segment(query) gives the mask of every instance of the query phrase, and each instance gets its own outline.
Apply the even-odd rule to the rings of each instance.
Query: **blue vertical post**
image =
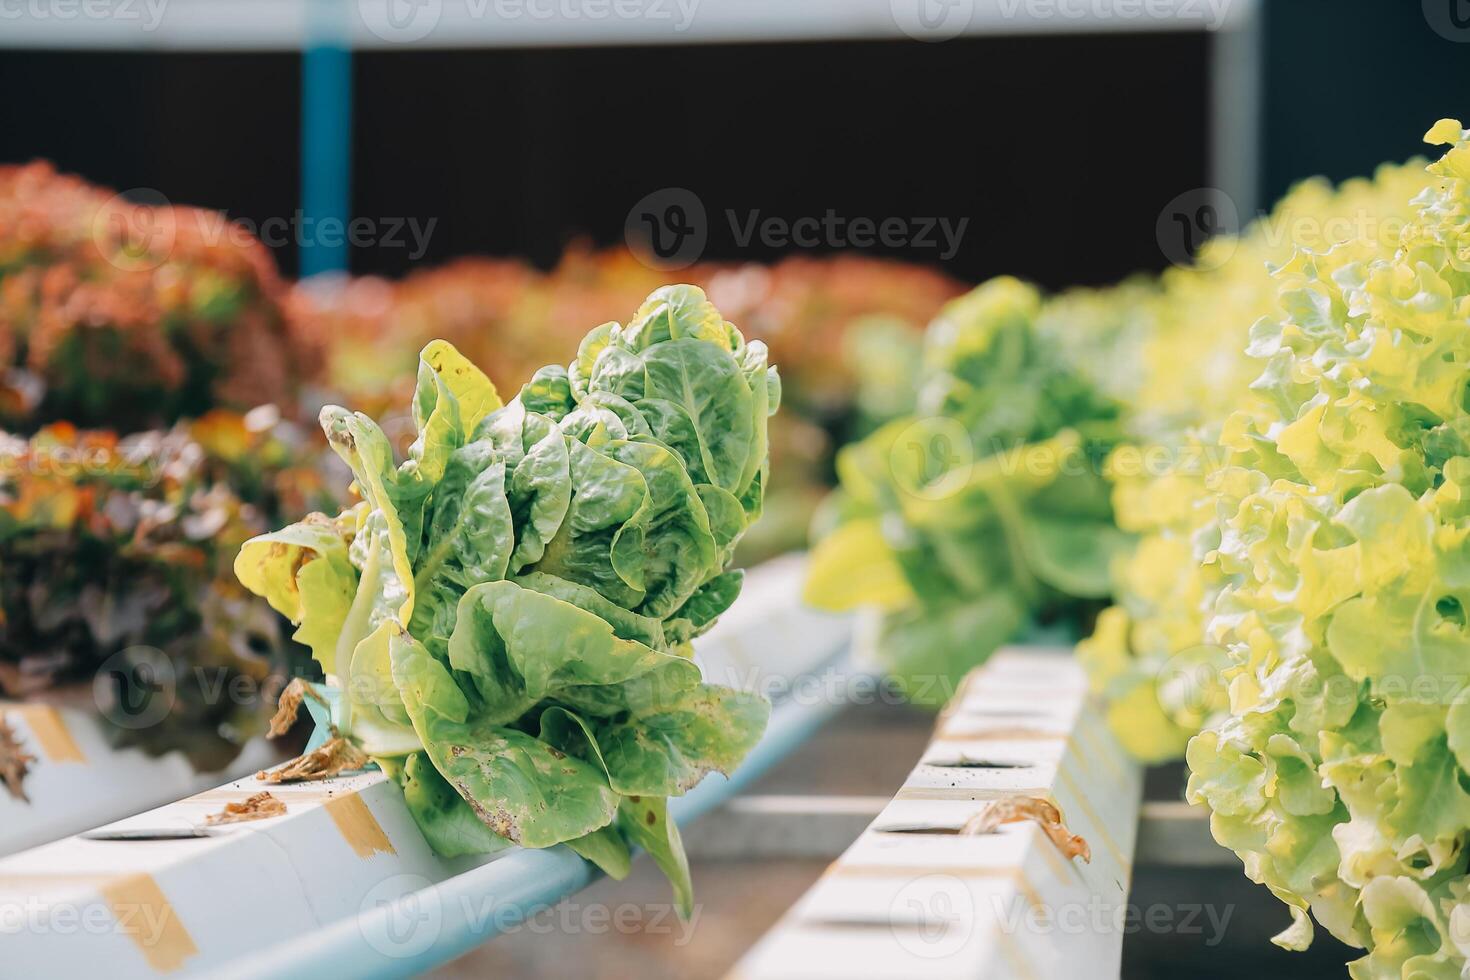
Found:
[[[301,145],[301,185],[302,219],[299,231],[299,263],[301,277],[327,272],[344,272],[348,270],[349,248],[346,231],[350,216],[352,73],[347,0],[305,0],[306,31],[302,62]]]

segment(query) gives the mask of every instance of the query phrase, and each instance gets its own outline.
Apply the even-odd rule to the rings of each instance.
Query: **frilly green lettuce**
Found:
[[[703,683],[688,644],[736,599],[742,576],[726,569],[740,537],[759,514],[767,467],[767,420],[780,403],[780,384],[762,343],[745,340],[693,286],[655,291],[626,327],[611,322],[589,332],[569,367],[545,367],[506,405],[483,374],[447,343],[433,342],[422,353],[412,411],[416,436],[400,464],[384,431],[366,416],[329,406],[321,419],[332,447],[351,469],[363,502],[333,520],[320,516],[247,542],[235,562],[239,579],[299,625],[298,633],[342,690],[337,728],[396,777],[429,842],[443,855],[484,852],[512,843],[538,848],[565,842],[615,876],[627,872],[629,842],[647,848],[673,881],[681,908],[689,910],[688,867],[664,801],[691,788],[709,771],[732,772],[762,733],[770,707],[758,696]]]
[[[1276,940],[1293,949],[1311,942],[1313,919],[1340,939],[1368,950],[1349,970],[1357,978],[1463,976],[1470,946],[1466,839],[1470,832],[1470,697],[1466,684],[1470,645],[1465,609],[1470,601],[1470,421],[1465,390],[1470,371],[1470,134],[1448,119],[1427,134],[1429,142],[1449,145],[1391,254],[1363,261],[1348,249],[1300,250],[1275,271],[1281,310],[1251,330],[1251,353],[1267,364],[1257,384],[1267,407],[1231,417],[1220,437],[1231,458],[1211,479],[1218,512],[1207,560],[1225,582],[1211,609],[1207,634],[1228,652],[1229,714],[1191,740],[1189,797],[1210,807],[1215,837],[1241,855],[1250,878],[1265,884],[1293,911],[1294,924]]]
[[[1117,449],[1108,464],[1118,525],[1137,536],[1137,545],[1114,565],[1115,605],[1100,615],[1096,631],[1077,648],[1095,691],[1104,699],[1111,728],[1133,755],[1150,762],[1179,758],[1192,734],[1229,707],[1221,674],[1228,661],[1205,637],[1206,610],[1224,583],[1217,567],[1198,560],[1210,548],[1214,510],[1207,484],[1226,459],[1218,440],[1222,424],[1231,413],[1265,411],[1287,379],[1269,369],[1264,377],[1247,347],[1261,342],[1250,326],[1277,315],[1279,299],[1271,269],[1289,262],[1298,249],[1358,262],[1392,254],[1414,198],[1430,182],[1420,161],[1379,167],[1371,179],[1351,179],[1335,186],[1321,179],[1305,181],[1239,235],[1210,240],[1193,266],[1170,268],[1151,289],[1132,281],[1110,290],[1067,293],[1050,303],[1042,318],[1060,336],[1080,333],[1083,343],[1071,345],[1085,363],[1097,365],[1113,380],[1110,390],[1125,403],[1128,442]],[[1120,352],[1133,360],[1126,370],[1119,365]]]

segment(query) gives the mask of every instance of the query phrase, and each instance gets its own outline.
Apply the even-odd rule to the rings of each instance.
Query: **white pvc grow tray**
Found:
[[[18,976],[74,976],[105,970],[110,978],[205,975],[238,977],[409,976],[450,959],[590,881],[596,872],[565,847],[542,851],[511,850],[487,859],[442,860],[431,853],[394,787],[381,773],[369,772],[310,784],[269,787],[287,808],[282,817],[200,830],[206,816],[263,788],[254,778],[239,780],[103,828],[112,836],[162,837],[199,833],[179,839],[94,839],[76,835],[0,860],[0,936],[4,936],[3,973]],[[793,556],[754,570],[741,600],[717,628],[698,642],[697,653],[712,681],[761,687],[777,701],[765,736],[733,780],[713,775],[670,807],[675,818],[685,823],[727,797],[801,742],[841,704],[837,699],[786,696],[798,676],[844,670],[853,621],[808,610],[798,600],[805,563]]]
[[[1072,652],[1010,648],[971,673],[940,721],[935,736],[903,787],[859,838],[732,972],[731,980],[935,980],[945,978],[1117,977],[1119,970],[1143,774],[1107,730]],[[988,833],[960,832],[969,820],[1013,796],[1045,799],[1060,809],[1067,830],[1089,842],[1091,862],[1069,859],[1033,821],[1007,823]]]
[[[261,738],[247,742],[239,756],[221,772],[199,773],[181,752],[152,756],[138,748],[118,749],[110,742],[102,719],[82,709],[0,701],[0,711],[25,751],[36,760],[23,783],[28,802],[14,798],[0,787],[0,855],[12,853],[195,793],[226,780],[254,772],[280,761],[280,754]]]

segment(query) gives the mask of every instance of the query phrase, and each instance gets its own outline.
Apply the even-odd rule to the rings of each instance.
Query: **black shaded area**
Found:
[[[968,280],[1009,271],[1053,285],[1108,281],[1164,262],[1154,238],[1154,219],[1168,198],[1205,181],[1207,92],[1203,65],[1208,40],[1201,35],[972,38],[935,44],[902,41],[483,52],[371,52],[358,59],[358,209],[441,217],[429,253],[434,261],[469,252],[522,255],[549,264],[574,234],[603,245],[619,243],[630,208],[651,191],[688,187],[704,204],[708,220],[706,258],[769,260],[782,248],[740,244],[726,212],[785,218],[839,216],[970,219],[957,254],[943,265]],[[942,248],[870,248],[871,253],[940,264]],[[397,256],[364,257],[363,267],[397,271]]]
[[[436,263],[464,254],[521,255],[547,266],[576,237],[604,245],[621,243],[631,206],[653,190],[686,186],[700,197],[710,221],[706,258],[768,260],[790,251],[777,245],[740,244],[729,219],[822,217],[968,220],[957,253],[943,262],[944,245],[870,248],[873,253],[939,265],[968,280],[1010,271],[1053,286],[1103,282],[1165,264],[1154,238],[1154,221],[1164,201],[1206,181],[1206,37],[1190,33],[967,39],[936,44],[902,41],[500,51],[373,51],[356,55],[353,211],[387,226],[396,219],[436,220],[423,262]],[[61,167],[116,188],[154,187],[175,202],[215,207],[254,221],[292,215],[298,206],[300,60],[294,55],[217,55],[2,51],[0,85],[45,97],[8,100],[0,110],[0,161],[50,157]],[[353,250],[354,271],[399,274],[414,265],[406,233],[396,241]],[[295,270],[294,246],[275,249],[286,272]]]
[[[58,168],[120,191],[147,189],[162,193],[172,203],[209,207],[258,224],[272,217],[290,217],[299,205],[299,57],[291,54],[141,54],[102,51],[74,52],[0,50],[0,88],[10,94],[0,105],[0,163],[18,163],[40,157],[52,160]],[[295,247],[285,241],[275,252],[289,271],[295,268]]]
[[[1273,945],[1269,939],[1290,924],[1288,909],[1264,888],[1251,882],[1235,867],[1199,869],[1136,868],[1128,902],[1137,910],[1134,929],[1124,935],[1121,977],[1125,980],[1174,980],[1186,976],[1194,980],[1237,980],[1242,977],[1289,977],[1293,980],[1339,980],[1346,976],[1345,964],[1363,955],[1362,951],[1343,945],[1319,928],[1313,945],[1304,952],[1290,952]],[[1213,907],[1213,920],[1205,906]],[[1152,914],[1154,926],[1147,925]]]
[[[1144,771],[1143,799],[1149,801],[1177,801],[1183,799],[1189,771],[1181,760],[1148,767]]]
[[[1437,119],[1448,116],[1470,121],[1470,5],[1461,0],[1341,0],[1330,5],[1296,0],[1269,0],[1262,4],[1265,15],[1264,133],[1263,199],[1276,201],[1296,180],[1319,173],[1336,180],[1370,173],[1379,163],[1441,152],[1422,143],[1421,136]],[[1437,33],[1430,23],[1431,15],[1450,37]]]
[[[1294,980],[1339,980],[1346,975],[1345,964],[1363,955],[1362,951],[1346,946],[1318,927],[1313,945],[1306,952],[1289,952],[1273,945],[1269,939],[1291,924],[1288,910],[1265,887],[1249,881],[1236,863],[1221,867],[1191,868],[1136,867],[1129,896],[1133,923],[1124,934],[1122,980],[1173,980],[1181,975],[1204,980],[1234,980],[1243,976],[1290,977]],[[1189,770],[1178,761],[1145,768],[1143,796],[1146,801],[1179,801],[1182,797]]]

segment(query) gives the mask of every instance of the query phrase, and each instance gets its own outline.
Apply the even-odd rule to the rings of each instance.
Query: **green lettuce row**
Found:
[[[1220,436],[1230,462],[1212,477],[1218,515],[1208,559],[1226,582],[1212,609],[1207,629],[1228,653],[1229,713],[1188,744],[1189,798],[1209,806],[1214,836],[1241,856],[1247,873],[1290,907],[1294,924],[1275,940],[1290,949],[1310,943],[1314,920],[1344,941],[1368,950],[1349,970],[1359,979],[1463,977],[1470,952],[1470,788],[1470,699],[1465,682],[1470,656],[1470,397],[1470,132],[1445,119],[1427,133],[1428,142],[1449,145],[1391,255],[1363,261],[1346,248],[1298,252],[1276,270],[1280,311],[1251,328],[1250,353],[1266,364],[1255,386],[1267,406],[1258,413],[1237,413]]]
[[[1034,287],[1003,276],[950,303],[927,331],[916,414],[890,423],[838,454],[839,487],[820,522],[806,590],[807,601],[831,610],[873,605],[886,612],[880,647],[893,675],[914,701],[940,707],[964,673],[1033,623],[1059,623],[1077,630],[1109,591],[1109,565],[1126,541],[1114,526],[1102,461],[1119,437],[1117,403],[1097,391],[1037,329],[1042,300]]]
[[[738,596],[742,573],[727,570],[735,545],[760,512],[767,471],[767,421],[780,403],[780,384],[762,343],[746,341],[693,286],[675,286],[654,292],[627,326],[604,324],[587,335],[571,365],[542,368],[511,402],[503,405],[490,381],[446,342],[431,342],[422,353],[412,408],[416,437],[400,465],[382,428],[364,415],[329,406],[321,419],[331,445],[352,470],[362,502],[333,520],[320,515],[246,543],[235,564],[242,582],[299,625],[297,635],[341,688],[336,727],[396,778],[428,841],[445,856],[566,843],[616,877],[627,871],[629,843],[646,848],[672,880],[681,909],[691,905],[688,869],[665,803],[714,771],[731,772],[761,736],[770,706],[758,696],[704,683],[689,646]]]

